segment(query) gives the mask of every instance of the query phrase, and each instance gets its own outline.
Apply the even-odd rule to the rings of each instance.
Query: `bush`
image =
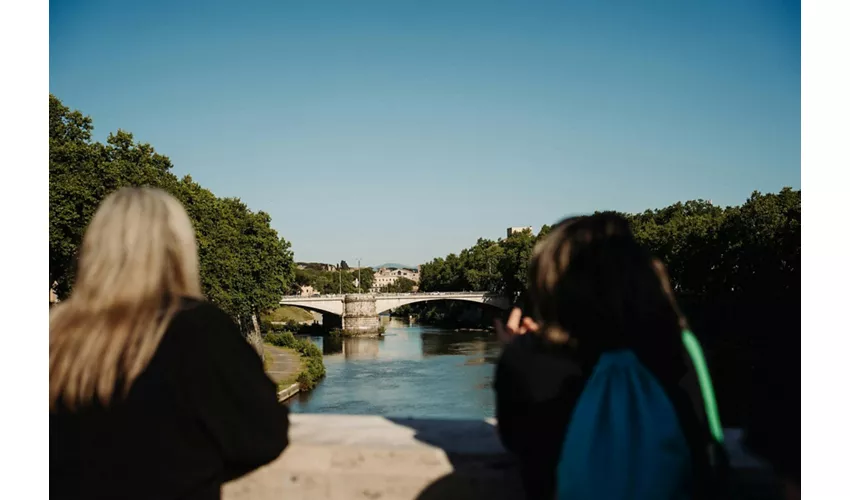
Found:
[[[298,324],[296,331],[301,334],[316,335],[323,335],[326,331],[325,327],[317,323],[313,323],[309,324]]]
[[[286,324],[274,323],[269,323],[269,329],[266,331],[274,333],[289,332],[296,331],[291,328]]]
[[[317,358],[321,359],[322,354],[318,347],[310,341],[306,340],[297,340],[295,348],[299,353],[302,357],[313,358]]]
[[[263,325],[263,331],[267,333],[271,332],[276,333],[289,332],[298,334],[313,335],[323,335],[325,331],[324,327],[317,323],[304,324],[292,321],[288,321],[284,323],[273,323],[267,322],[267,327]]]
[[[280,333],[273,333],[266,335],[265,340],[268,343],[275,346],[289,348],[295,348],[295,345],[298,341],[291,332],[282,332]]]
[[[312,390],[325,375],[325,369],[321,357],[307,357],[305,360],[305,368],[298,376],[297,381],[300,385],[302,390]]]

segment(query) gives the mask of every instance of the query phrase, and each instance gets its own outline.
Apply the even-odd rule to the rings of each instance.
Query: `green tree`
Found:
[[[359,276],[360,281],[360,290],[363,292],[368,292],[371,288],[374,282],[374,272],[371,268],[365,267],[358,270],[352,270],[351,273],[354,279]]]
[[[502,241],[504,252],[499,264],[499,270],[503,281],[500,291],[514,300],[527,290],[528,266],[536,239],[529,230],[514,234]]]
[[[682,202],[666,207],[635,214],[622,214],[630,221],[636,238],[667,265],[674,289],[686,302],[700,304],[734,301],[741,303],[772,297],[782,300],[794,290],[799,288],[801,205],[800,191],[787,188],[778,193],[765,195],[755,192],[742,206],[722,208],[704,200]],[[518,233],[497,241],[480,239],[470,248],[424,264],[421,269],[420,289],[424,291],[486,290],[516,297],[527,289],[527,268],[534,244],[549,233],[550,227],[544,225],[536,237],[529,232]]]
[[[667,265],[674,290],[690,324],[705,345],[718,389],[718,406],[728,413],[723,415],[724,421],[740,423],[754,393],[750,384],[768,352],[775,351],[777,345],[790,349],[800,340],[801,191],[786,188],[775,194],[753,193],[742,205],[722,208],[704,200],[693,200],[635,214],[623,214],[630,222],[636,239]],[[528,263],[535,243],[548,235],[550,228],[545,225],[536,237],[528,233],[515,234],[495,242],[479,239],[475,245],[456,254],[436,258],[421,266],[420,287],[421,291],[486,290],[503,293],[514,298],[526,290]],[[457,324],[463,316],[462,304],[435,302],[408,306],[401,312],[418,315],[420,322]]]
[[[168,158],[159,154],[148,144],[134,143],[132,134],[120,130],[108,136],[106,144],[91,142],[92,120],[78,111],[72,111],[51,93],[50,98],[49,193],[50,231],[50,284],[57,283],[57,292],[61,298],[69,294],[73,281],[73,270],[77,249],[81,243],[84,231],[102,200],[110,193],[121,187],[129,185],[159,187],[172,191],[177,179],[170,172],[172,166]]]
[[[298,286],[302,286],[309,285],[322,294],[351,293],[357,293],[358,289],[356,282],[359,275],[362,282],[359,289],[367,292],[372,285],[374,272],[368,268],[363,268],[359,270],[352,270],[344,271],[340,270],[332,271],[328,271],[324,269],[307,267],[304,269],[296,269],[294,276],[294,280]]]
[[[134,142],[132,134],[121,130],[109,135],[105,144],[91,141],[92,121],[78,111],[72,111],[50,94],[50,183],[49,187],[50,233],[50,284],[56,283],[59,296],[65,298],[72,288],[74,261],[85,230],[98,206],[107,195],[123,186],[151,186],[167,190],[182,202],[193,223],[197,238],[202,288],[208,299],[218,304],[242,324],[247,325],[252,315],[276,307],[280,297],[291,289],[295,279],[290,244],[271,228],[269,216],[262,212],[251,212],[239,199],[220,199],[187,176],[178,180],[171,172],[172,164],[168,158],[158,153],[148,144]]]
[[[103,184],[99,166],[97,149],[90,141],[93,128],[91,118],[83,115],[78,111],[72,111],[51,93],[50,97],[49,144],[49,278],[51,288],[55,282],[59,298],[64,298],[69,293],[73,279],[73,267],[77,249],[81,243],[84,230],[101,200],[107,195],[107,189]]]
[[[412,292],[417,283],[407,278],[403,277],[399,277],[398,279],[383,288],[383,291],[389,293],[407,293]]]

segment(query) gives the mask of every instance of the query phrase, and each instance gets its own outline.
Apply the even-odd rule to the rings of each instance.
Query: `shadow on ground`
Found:
[[[501,447],[495,426],[486,421],[460,420],[388,419],[394,423],[414,430],[416,440],[443,449],[453,467],[453,472],[438,479],[431,484],[418,496],[418,500],[447,499],[524,499],[517,461]],[[727,493],[727,500],[777,500],[782,498],[781,487],[770,468],[746,455],[740,444],[741,434],[739,430],[727,430],[727,445],[734,458]]]
[[[524,498],[518,470],[515,460],[502,447],[494,426],[486,421],[468,420],[453,420],[403,419],[389,418],[393,423],[410,428],[415,431],[415,438],[423,443],[440,448],[445,452],[453,468],[453,472],[438,479],[430,485],[418,496],[418,500],[445,499],[484,499],[491,500]]]

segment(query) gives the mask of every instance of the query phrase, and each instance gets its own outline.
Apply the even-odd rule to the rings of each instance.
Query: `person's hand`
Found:
[[[508,343],[516,335],[523,335],[529,332],[535,332],[539,330],[539,325],[529,317],[523,317],[521,309],[514,307],[509,316],[507,323],[503,324],[499,318],[495,319],[494,325],[497,336],[502,343]]]

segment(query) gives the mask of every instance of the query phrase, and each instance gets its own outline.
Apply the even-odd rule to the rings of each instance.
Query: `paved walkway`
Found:
[[[266,344],[264,344],[265,352],[272,356],[272,362],[269,366],[267,372],[274,381],[279,384],[284,381],[289,381],[294,382],[294,378],[299,372],[301,368],[301,363],[300,356],[294,351]]]
[[[267,465],[224,486],[221,497],[225,500],[520,500],[524,497],[521,489],[518,463],[503,449],[495,427],[495,420],[413,419],[386,418],[372,415],[316,415],[292,413],[290,417],[289,445],[279,458]],[[747,455],[740,443],[741,430],[725,429],[725,439],[731,468],[729,479],[734,498],[752,500],[780,499],[780,484],[769,466]]]

